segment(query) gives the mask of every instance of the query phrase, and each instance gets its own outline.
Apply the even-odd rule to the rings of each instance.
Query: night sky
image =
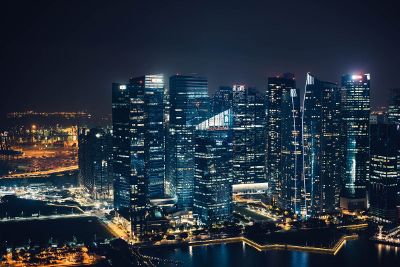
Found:
[[[310,71],[321,79],[337,82],[343,73],[364,72],[371,73],[372,102],[374,106],[386,104],[388,88],[400,86],[400,18],[395,1],[353,1],[348,0],[324,1],[260,1],[243,0],[185,1],[165,0],[95,1],[79,0],[20,1],[1,1],[0,12],[0,88],[1,93],[0,116],[4,116],[4,112],[32,109],[40,111],[62,111],[84,110],[97,114],[108,114],[111,109],[111,83],[126,81],[129,77],[153,73],[163,73],[167,76],[177,73],[197,73],[208,78],[210,91],[214,91],[220,85],[243,83],[254,86],[264,93],[268,76],[273,76],[287,71],[295,73],[299,87],[303,87],[306,72]]]

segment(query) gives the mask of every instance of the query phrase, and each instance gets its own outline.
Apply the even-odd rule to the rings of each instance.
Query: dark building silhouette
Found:
[[[100,129],[94,128],[89,130],[84,128],[79,130],[78,140],[79,146],[78,156],[79,170],[79,177],[80,183],[90,194],[93,199],[98,200],[111,200],[112,198],[113,181],[112,166],[112,137],[111,132],[107,129]]]

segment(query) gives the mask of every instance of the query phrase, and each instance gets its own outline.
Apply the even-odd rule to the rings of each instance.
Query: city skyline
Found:
[[[310,267],[325,266],[400,266],[400,82],[398,78],[400,31],[398,8],[393,0],[282,1],[238,0],[202,1],[166,0],[149,0],[25,1],[4,2],[0,14],[0,94],[0,266],[185,266],[232,267],[273,265]]]

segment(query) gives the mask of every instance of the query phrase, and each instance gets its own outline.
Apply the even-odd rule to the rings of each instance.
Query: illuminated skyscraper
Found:
[[[266,120],[267,133],[266,137],[267,141],[266,160],[267,172],[267,176],[270,189],[270,195],[273,203],[283,208],[291,209],[299,214],[301,210],[300,196],[304,193],[302,188],[303,184],[301,179],[302,169],[301,127],[300,92],[296,87],[296,83],[293,74],[288,73],[280,77],[272,77],[268,78],[268,86],[266,94],[267,119]]]
[[[389,99],[388,116],[388,122],[394,124],[400,125],[400,88],[395,88],[397,89],[391,89],[390,99]]]
[[[344,75],[342,78],[342,111],[343,133],[343,142],[344,164],[342,172],[342,183],[340,203],[340,207],[352,210],[359,209],[364,209],[367,207],[366,194],[366,186],[369,179],[369,128],[370,106],[370,74],[364,74],[362,75]]]
[[[113,106],[113,143],[114,191],[114,206],[125,217],[130,218],[132,225],[132,232],[139,236],[144,233],[146,211],[149,197],[163,195],[163,186],[165,162],[164,158],[163,99],[164,82],[162,75],[148,75],[131,79],[128,84],[113,84],[112,100]]]
[[[113,132],[113,164],[114,186],[114,208],[125,214],[125,216],[129,216],[131,194],[130,189],[131,165],[131,155],[130,151],[131,141],[131,135],[130,130],[131,126],[130,119],[130,94],[126,84],[112,83],[112,110]]]
[[[233,101],[232,105],[233,115],[233,174],[234,184],[251,183],[258,183],[265,182],[265,107],[264,98],[253,88],[247,88],[243,85],[233,85]]]
[[[393,124],[371,124],[370,172],[369,195],[369,201],[370,205],[369,214],[373,219],[381,222],[396,223],[398,218],[397,213],[397,194],[399,191],[400,165],[400,126]]]
[[[194,134],[195,126],[208,118],[210,109],[210,103],[208,95],[208,83],[206,79],[201,77],[191,76],[175,75],[170,78],[170,86],[169,90],[170,96],[170,113],[169,132],[167,142],[167,170],[166,188],[167,194],[177,198],[178,207],[182,209],[191,209],[193,205],[194,173],[195,172],[194,157]]]
[[[78,156],[79,164],[79,172],[80,182],[89,193],[94,200],[112,200],[111,196],[113,180],[112,169],[112,137],[110,131],[106,129],[105,130],[96,128],[90,129],[81,128],[78,136],[79,148]]]
[[[232,108],[233,92],[233,91],[232,87],[228,86],[221,86],[215,93],[212,99],[212,112],[213,114],[217,114],[222,112],[228,109]]]
[[[145,164],[146,166],[145,175],[148,182],[148,189],[147,193],[149,198],[156,198],[163,197],[164,193],[165,161],[165,142],[164,119],[164,80],[163,75],[148,75],[140,77],[134,78],[130,80],[130,86],[134,86],[138,88],[143,87],[144,92],[145,116],[144,120],[145,126]]]
[[[303,106],[302,120],[303,134],[303,176],[305,187],[302,203],[304,209],[304,213],[309,215],[321,212],[334,211],[338,205],[339,201],[341,154],[340,143],[340,130],[341,126],[340,107],[340,89],[333,83],[321,81],[308,73],[307,75]]]
[[[196,126],[195,151],[195,177],[194,200],[194,213],[198,216],[201,223],[208,224],[222,222],[230,217],[232,210],[232,134],[231,130],[232,122],[232,117],[231,110],[229,109],[212,117]]]

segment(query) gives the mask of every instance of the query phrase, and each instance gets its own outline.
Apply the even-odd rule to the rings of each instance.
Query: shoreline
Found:
[[[314,253],[327,254],[336,255],[340,250],[344,246],[348,240],[354,240],[358,239],[357,233],[352,235],[344,235],[337,241],[333,247],[329,248],[318,247],[310,246],[305,246],[286,244],[268,244],[262,245],[243,236],[239,237],[233,237],[221,239],[216,239],[193,241],[172,243],[168,243],[148,245],[145,245],[141,248],[164,247],[172,247],[176,246],[181,247],[188,247],[203,246],[223,244],[234,243],[238,243],[242,242],[259,251],[279,250],[294,251],[298,251]]]

